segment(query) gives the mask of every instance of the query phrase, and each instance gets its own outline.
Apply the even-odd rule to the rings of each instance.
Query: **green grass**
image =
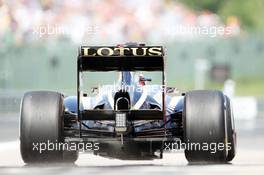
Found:
[[[235,81],[236,83],[235,95],[240,96],[251,96],[264,97],[264,78],[255,78],[253,79],[242,79]],[[222,90],[224,85],[223,83],[219,83],[209,82],[206,84],[206,88],[211,89],[217,89]]]
[[[256,78],[252,79],[240,79],[235,81],[236,85],[235,88],[235,95],[238,96],[249,96],[264,97],[264,78]],[[182,92],[186,92],[194,89],[194,84],[193,82],[185,81],[176,81],[178,82],[168,83],[168,86],[176,87]],[[204,89],[212,89],[223,90],[224,84],[225,83],[220,83],[209,81],[207,81]]]
[[[258,79],[242,80],[238,81],[236,87],[237,85],[236,91],[236,95],[244,95],[264,97],[264,78],[262,79]]]

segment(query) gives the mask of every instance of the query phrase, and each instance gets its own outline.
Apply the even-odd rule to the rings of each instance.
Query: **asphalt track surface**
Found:
[[[0,174],[50,174],[48,173],[57,174],[83,174],[87,175],[92,174],[111,174],[115,175],[122,174],[153,174],[151,175],[158,174],[199,174],[235,174],[242,175],[263,174],[264,170],[264,118],[257,118],[253,120],[242,120],[236,121],[236,126],[238,134],[238,148],[236,157],[231,163],[218,165],[189,165],[185,159],[183,152],[171,153],[165,153],[163,159],[148,161],[125,161],[114,159],[110,159],[104,158],[90,154],[80,154],[79,158],[75,165],[63,165],[59,164],[55,165],[35,165],[33,166],[25,165],[21,159],[20,155],[18,135],[19,121],[18,114],[15,113],[11,114],[0,114]]]

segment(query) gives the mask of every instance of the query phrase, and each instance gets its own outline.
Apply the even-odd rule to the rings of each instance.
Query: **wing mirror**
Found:
[[[91,92],[93,95],[97,95],[99,92],[99,88],[97,87],[93,87],[91,88]]]
[[[179,90],[175,87],[166,87],[166,93],[169,94],[178,94],[179,92]]]
[[[147,82],[145,81],[151,82],[153,80],[150,78],[141,77],[140,80],[140,81],[144,81]]]

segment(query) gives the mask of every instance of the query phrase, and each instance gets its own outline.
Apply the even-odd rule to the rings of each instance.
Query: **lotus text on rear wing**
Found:
[[[112,47],[88,47],[85,46],[81,47],[81,56],[86,57],[91,57],[102,56],[106,57],[117,56],[151,56],[163,56],[163,52],[162,47],[158,46],[152,47]]]

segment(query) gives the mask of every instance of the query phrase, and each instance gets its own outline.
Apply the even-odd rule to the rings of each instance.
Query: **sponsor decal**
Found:
[[[92,47],[84,46],[82,47],[81,48],[81,56],[86,57],[98,57],[102,56],[106,57],[117,56],[139,56],[137,57],[148,56],[152,57],[159,56],[163,56],[163,50],[161,46],[157,46],[149,47],[151,46],[135,47]]]

